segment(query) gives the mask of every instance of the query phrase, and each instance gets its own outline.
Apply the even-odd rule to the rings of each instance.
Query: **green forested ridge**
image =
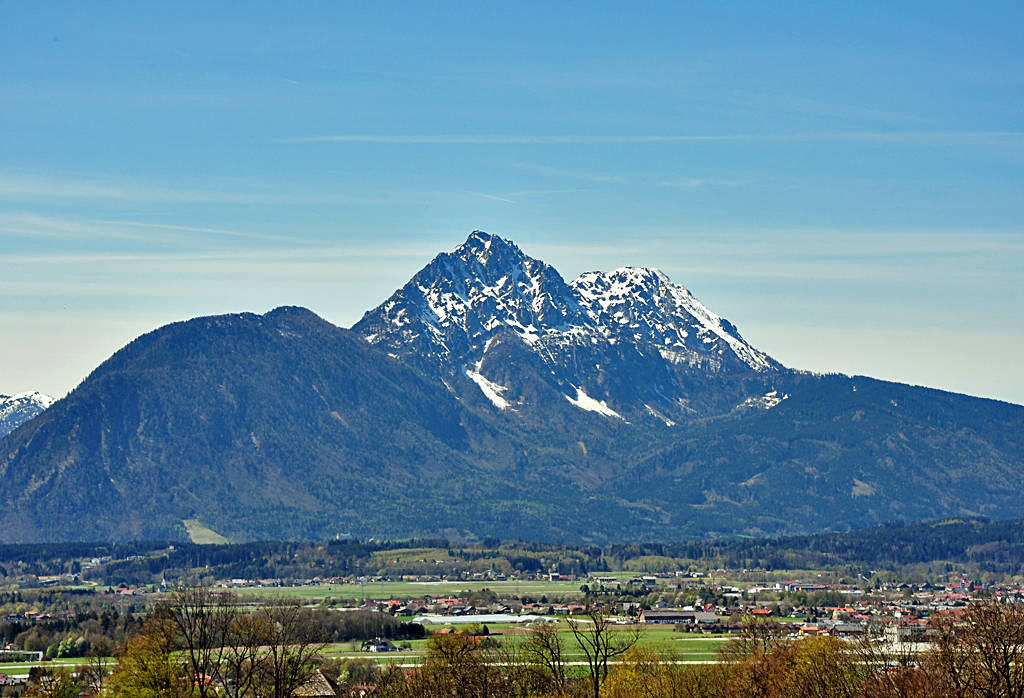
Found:
[[[743,534],[759,536],[853,530],[887,521],[969,516],[1001,518],[1024,516],[1024,407],[861,377],[819,376],[783,371],[770,376],[771,386],[788,397],[772,409],[719,410],[723,396],[763,395],[765,376],[694,376],[688,387],[695,405],[713,405],[682,426],[628,422],[580,410],[530,376],[537,368],[515,360],[514,346],[487,360],[507,360],[522,393],[531,396],[530,409],[498,411],[469,379],[451,386],[389,356],[348,330],[335,327],[305,309],[282,308],[261,316],[247,314],[201,318],[164,327],[137,339],[108,360],[66,398],[0,441],[0,542],[185,540],[184,519],[196,519],[233,541],[429,536],[473,541],[484,536],[601,544]]]
[[[479,530],[551,536],[552,527],[569,537],[588,534],[566,501],[574,475],[586,470],[572,454],[581,433],[590,428],[594,444],[623,452],[639,438],[617,424],[607,433],[592,416],[566,405],[546,430],[526,425],[520,437],[513,425],[464,407],[441,382],[430,380],[352,334],[300,309],[283,308],[263,316],[243,315],[206,318],[171,325],[139,338],[98,368],[86,381],[49,411],[0,441],[0,475],[5,483],[0,511],[0,538],[7,541],[183,539],[183,519],[194,518],[235,539],[318,538],[351,533],[397,535],[438,532],[459,536]],[[607,511],[625,521],[625,507],[607,498]]]
[[[813,380],[799,379],[789,398],[772,409],[745,420],[728,420],[695,428],[659,452],[644,459],[617,479],[620,489],[648,490],[652,503],[686,503],[701,510],[706,518],[699,520],[683,507],[670,514],[672,524],[696,536],[710,530],[729,531],[729,521],[743,519],[745,532],[755,534],[790,531],[795,523],[806,529],[843,530],[898,519],[909,520],[958,515],[1019,516],[1024,480],[1024,407],[860,377],[828,376]]]

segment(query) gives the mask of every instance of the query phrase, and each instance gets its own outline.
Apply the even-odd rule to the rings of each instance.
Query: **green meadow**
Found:
[[[291,597],[317,602],[329,598],[348,598],[384,600],[395,598],[416,598],[444,596],[475,592],[487,589],[500,594],[515,594],[536,598],[542,595],[580,595],[579,588],[585,581],[521,581],[506,580],[456,581],[431,582],[401,581],[331,584],[315,586],[263,587],[247,587],[234,590],[239,594],[273,598],[278,597]]]

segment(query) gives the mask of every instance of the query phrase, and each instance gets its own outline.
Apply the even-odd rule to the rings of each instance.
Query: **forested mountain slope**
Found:
[[[787,369],[744,341],[737,330],[654,269],[585,274],[571,283],[507,241],[477,232],[465,244],[436,260],[352,330],[341,329],[302,308],[200,318],[163,327],[135,340],[99,367],[72,393],[0,441],[0,542],[185,538],[185,520],[198,521],[232,540],[436,536],[462,540],[485,536],[582,543],[669,540],[692,536],[791,534],[850,530],[889,521],[980,515],[996,518],[1024,516],[1024,407],[861,377],[820,376]]]

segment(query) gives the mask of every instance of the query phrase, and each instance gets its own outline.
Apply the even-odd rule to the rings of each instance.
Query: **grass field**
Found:
[[[96,660],[85,658],[64,658],[62,659],[56,659],[44,662],[32,662],[0,663],[0,674],[4,674],[15,677],[26,677],[31,667],[38,666],[45,666],[49,668],[61,667],[62,666],[71,668],[88,664]],[[109,657],[106,661],[112,666],[115,660]]]
[[[714,662],[720,651],[729,640],[729,636],[712,636],[674,632],[671,626],[645,626],[638,646],[647,647],[669,660],[691,662]],[[366,659],[385,664],[418,665],[424,660],[427,640],[414,640],[409,642],[412,650],[390,653],[372,653],[361,651],[359,642],[349,642],[327,646],[324,651],[324,657],[342,659]],[[93,660],[81,658],[69,658],[42,662],[0,663],[0,673],[16,677],[26,677],[33,666],[60,667],[73,667],[85,665]],[[494,625],[489,627],[493,638],[506,648],[513,648],[527,638],[527,629],[514,625]],[[583,662],[585,658],[565,622],[561,620],[556,626],[566,646],[565,661],[569,663]],[[446,626],[432,626],[432,631]]]
[[[638,645],[650,649],[671,660],[693,662],[714,662],[719,652],[729,640],[730,636],[713,636],[674,632],[671,626],[644,626]],[[427,640],[410,641],[411,650],[393,653],[367,653],[359,650],[359,643],[345,643],[328,647],[325,652],[328,657],[369,659],[381,663],[417,664],[423,660]],[[503,648],[513,648],[528,638],[527,629],[511,625],[488,625],[492,638],[501,643]],[[567,662],[582,662],[585,658],[566,623],[559,621],[557,628],[566,647],[565,658]],[[431,627],[436,630],[446,626]]]
[[[380,600],[395,598],[422,598],[426,596],[441,596],[488,589],[500,594],[515,594],[536,598],[543,595],[580,595],[580,581],[444,581],[432,582],[394,581],[390,582],[368,582],[364,584],[340,584],[313,586],[242,588],[235,590],[241,594],[249,594],[261,597],[290,597],[318,601],[327,597],[338,598],[370,598]]]
[[[222,536],[195,519],[191,519],[183,521],[192,543],[205,545],[208,544],[225,544],[229,543],[228,539]]]

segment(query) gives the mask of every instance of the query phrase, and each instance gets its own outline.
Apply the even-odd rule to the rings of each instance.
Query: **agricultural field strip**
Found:
[[[655,638],[647,637],[640,640],[643,646],[678,651],[680,658],[665,660],[677,664],[712,664],[717,662],[719,649],[713,646],[728,642],[729,638]],[[324,649],[324,656],[342,659],[369,659],[381,664],[395,664],[404,668],[413,668],[421,665],[425,655],[423,648],[425,641],[414,641],[421,648],[399,652],[381,654],[344,649],[338,645],[330,645]],[[25,678],[33,666],[82,666],[89,663],[91,659],[82,657],[38,662],[0,663],[0,672],[16,678]],[[582,651],[577,647],[568,646],[565,653],[566,666],[583,666],[587,664]],[[698,648],[677,650],[678,648],[666,645],[668,642],[698,645]],[[495,639],[512,639],[523,636],[510,636],[494,635]],[[663,631],[657,635],[672,635]],[[571,638],[566,638],[567,642],[572,642]],[[107,661],[114,662],[112,657]]]
[[[694,662],[699,663],[714,662],[721,645],[730,638],[682,638],[646,636],[641,639],[641,645],[677,653],[684,658],[676,661],[684,663]],[[351,642],[329,645],[323,650],[325,656],[347,659],[361,658],[389,664],[410,660],[415,660],[410,666],[416,666],[415,661],[424,657],[425,640],[413,641],[414,649],[410,651],[380,654],[349,649]],[[90,658],[69,658],[40,662],[0,663],[0,672],[17,677],[26,677],[30,669],[37,666],[81,666],[90,663]],[[570,645],[566,649],[565,655],[572,666],[582,662],[583,654],[579,648]],[[522,635],[506,635],[494,634],[493,638],[504,641],[525,637]],[[696,645],[696,647],[681,647],[666,643],[679,643]],[[670,636],[672,632],[656,631],[651,632],[660,635]],[[568,643],[572,643],[572,638],[566,637]],[[113,663],[113,658],[107,660]]]
[[[34,662],[0,663],[0,674],[5,674],[15,677],[23,677],[27,676],[31,668],[43,666],[48,667],[75,667],[87,665],[94,660],[91,658],[72,658],[70,659],[59,659],[42,662]],[[111,658],[106,659],[112,667],[115,660]]]
[[[371,598],[378,600],[386,600],[390,597],[407,597],[416,598],[445,596],[476,592],[486,589],[498,593],[516,593],[534,596],[543,594],[580,595],[579,587],[586,582],[578,580],[571,582],[556,581],[550,582],[483,581],[391,582],[340,583],[311,586],[257,587],[239,587],[234,589],[238,594],[260,596],[278,596],[321,599],[328,596]]]
[[[714,662],[721,647],[732,638],[726,637],[682,637],[669,627],[654,626],[645,628],[639,644],[660,652],[679,657],[676,661],[701,663]],[[413,649],[400,652],[381,654],[365,652],[355,649],[357,643],[350,641],[327,645],[323,652],[326,656],[347,659],[361,658],[388,664],[411,661],[413,666],[424,657],[426,640],[414,640],[409,643]],[[65,658],[42,662],[0,663],[0,672],[17,677],[25,677],[33,666],[81,666],[91,662],[89,658]],[[526,638],[526,629],[518,626],[501,624],[493,626],[493,638],[503,643],[514,645]],[[564,625],[560,625],[559,630],[566,642],[566,658],[571,662],[582,662],[583,654]]]

